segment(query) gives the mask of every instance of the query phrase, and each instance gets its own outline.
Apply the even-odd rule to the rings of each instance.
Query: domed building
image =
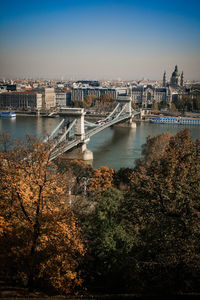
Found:
[[[184,85],[184,75],[182,71],[181,76],[178,71],[178,66],[176,65],[174,70],[172,74],[169,82],[167,82],[166,77],[166,71],[164,71],[162,86],[165,87],[169,86],[176,89],[177,88],[183,87]]]
[[[172,74],[170,82],[170,86],[175,87],[183,86],[183,71],[181,75],[179,74],[178,70],[178,66],[176,65],[173,73]]]

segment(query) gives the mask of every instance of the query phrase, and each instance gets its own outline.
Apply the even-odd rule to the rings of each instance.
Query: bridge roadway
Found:
[[[109,120],[108,117],[104,120],[102,120],[102,123],[97,125],[95,124],[96,127],[89,130],[86,130],[85,134],[84,139],[80,138],[75,138],[72,140],[66,140],[63,142],[59,143],[58,147],[53,147],[53,148],[50,155],[50,161],[54,160],[56,158],[62,154],[66,152],[79,145],[87,143],[90,139],[90,137],[107,128],[115,124],[128,120],[132,117],[140,113],[135,111],[130,115],[130,113],[124,113],[120,116],[116,117],[113,117],[113,119]]]
[[[103,122],[102,124],[98,126],[93,129],[91,129],[88,131],[86,131],[85,137],[86,141],[88,139],[90,139],[90,137],[103,130],[106,128],[118,123],[122,122],[123,121],[129,120],[132,116],[131,117],[129,113],[125,113],[127,114],[123,114],[123,116],[116,118],[115,118],[112,120]]]

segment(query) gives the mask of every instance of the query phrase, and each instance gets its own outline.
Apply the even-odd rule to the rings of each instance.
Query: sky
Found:
[[[0,78],[51,78],[67,80],[72,79],[91,79],[95,80],[103,79],[139,80],[144,79],[161,80],[165,69],[168,80],[177,64],[180,72],[184,72],[185,80],[200,80],[200,0],[183,1],[179,0],[157,1],[151,0],[147,1],[109,0],[81,0],[33,0],[11,0],[1,2],[0,17]]]

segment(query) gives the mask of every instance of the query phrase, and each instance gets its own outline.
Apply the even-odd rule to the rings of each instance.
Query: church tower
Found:
[[[166,71],[164,71],[163,78],[163,87],[166,87]]]
[[[182,70],[181,77],[180,85],[183,86],[184,82],[184,75]]]

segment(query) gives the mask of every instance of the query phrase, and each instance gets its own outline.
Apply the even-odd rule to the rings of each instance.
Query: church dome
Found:
[[[172,77],[175,77],[180,76],[178,72],[178,68],[176,64],[174,72],[172,73]]]

